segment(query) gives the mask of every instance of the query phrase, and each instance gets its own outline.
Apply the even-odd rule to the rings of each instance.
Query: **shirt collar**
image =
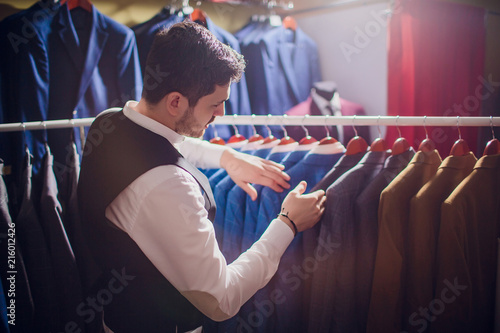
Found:
[[[168,127],[151,118],[144,115],[136,111],[135,109],[138,103],[137,101],[133,101],[131,100],[126,103],[123,109],[123,112],[125,116],[138,125],[147,129],[165,138],[178,150],[180,144],[185,140],[185,136],[179,134],[174,131]]]

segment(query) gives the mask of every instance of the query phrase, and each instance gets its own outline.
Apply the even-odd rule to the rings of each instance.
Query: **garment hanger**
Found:
[[[370,146],[370,151],[377,152],[381,152],[386,150],[386,146],[385,141],[383,138],[382,140],[380,127],[379,125],[380,117],[379,115],[377,122],[377,126],[379,135],[379,137],[374,140]]]
[[[486,146],[483,153],[483,156],[490,155],[495,155],[500,154],[500,140],[496,139],[493,127],[492,116],[490,116],[490,123],[492,134],[492,140],[489,141]]]
[[[410,150],[411,147],[407,140],[401,136],[401,132],[398,124],[399,116],[399,114],[396,119],[396,125],[399,135],[399,136],[395,141],[393,144],[391,151],[391,155],[396,156],[394,155],[399,155]]]
[[[271,129],[270,129],[268,124],[265,124],[265,126],[268,132],[268,137],[265,138],[263,142],[263,144],[266,144],[279,140],[279,139],[275,137],[272,133]],[[271,119],[272,115],[270,114],[267,115],[268,119]]]
[[[76,8],[79,7],[89,12],[92,12],[92,4],[90,0],[61,0],[59,4],[63,5],[66,3],[67,3],[68,9],[71,10]]]
[[[249,143],[252,142],[263,140],[264,140],[263,136],[262,136],[259,134],[258,134],[255,126],[253,122],[253,119],[255,119],[255,114],[252,114],[252,122],[253,134],[248,140]]]
[[[465,140],[461,138],[461,134],[459,126],[459,120],[460,116],[457,116],[457,129],[459,134],[459,138],[454,144],[450,152],[450,156],[464,156],[469,154],[470,150],[469,146]]]
[[[309,117],[309,115],[305,115],[302,121],[301,127],[302,127],[306,134],[304,138],[303,138],[299,141],[299,145],[304,145],[311,144],[318,141],[314,138],[315,137],[310,136],[308,130],[304,125],[304,120]]]
[[[281,126],[280,124],[282,131],[283,129],[284,137],[279,141],[281,142],[277,145],[285,145],[297,142],[294,139],[289,136],[284,125],[282,123]],[[285,120],[287,117],[286,113],[283,117]]]
[[[202,25],[207,28],[207,16],[205,12],[200,9],[196,8],[189,14],[191,21],[196,22]],[[183,8],[183,11],[186,15],[186,13]]]
[[[297,23],[295,19],[294,18],[290,16],[287,16],[282,20],[282,24],[284,28],[289,29],[293,31],[296,31],[297,27]]]
[[[426,126],[426,120],[427,116],[424,116],[424,120],[423,124],[426,136],[426,138],[421,142],[419,146],[418,151],[427,152],[434,151],[435,147],[435,145],[433,141],[428,138],[428,132]]]
[[[325,145],[332,144],[337,142],[339,141],[332,137],[331,138],[330,133],[327,124],[327,122],[329,115],[325,115],[325,125],[324,125],[326,132],[326,136],[322,139],[320,141],[319,145]]]
[[[243,135],[239,134],[239,132],[236,125],[233,122],[232,126],[234,130],[235,134],[228,139],[227,143],[234,143],[239,142],[247,140],[246,139]],[[235,118],[238,116],[235,114],[232,116]]]
[[[353,117],[353,122],[352,126],[354,130],[355,134],[355,136],[348,142],[345,155],[354,155],[362,152],[366,152],[368,145],[365,140],[361,137],[358,136],[358,133],[356,128],[355,127],[354,122],[356,118],[356,114]]]
[[[217,133],[216,126],[213,124],[212,124],[214,132],[214,138],[210,139],[209,142],[215,144],[221,145],[225,145],[225,141],[220,137],[218,135],[218,131]]]

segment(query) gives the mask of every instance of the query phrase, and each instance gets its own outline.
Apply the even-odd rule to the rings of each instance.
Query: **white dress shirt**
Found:
[[[239,256],[234,262],[227,264],[218,246],[213,226],[204,207],[204,200],[198,184],[192,175],[175,165],[167,165],[154,168],[140,176],[116,197],[106,210],[106,217],[134,240],[149,259],[173,286],[205,315],[214,320],[221,321],[236,315],[242,305],[258,290],[266,285],[276,271],[281,257],[293,238],[293,231],[283,222],[275,218],[260,239],[248,250]],[[125,116],[135,123],[166,138],[190,162],[197,167],[206,168],[220,167],[220,159],[224,151],[229,148],[193,138],[186,138],[152,119],[141,114],[133,109],[138,103],[130,100],[123,109]]]

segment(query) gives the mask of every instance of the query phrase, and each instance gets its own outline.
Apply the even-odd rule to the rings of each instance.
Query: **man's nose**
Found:
[[[217,108],[214,113],[214,116],[224,116],[225,112],[225,102],[223,103],[218,107]]]

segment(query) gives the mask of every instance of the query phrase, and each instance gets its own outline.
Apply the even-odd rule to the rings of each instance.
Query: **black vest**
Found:
[[[184,158],[171,144],[168,140],[132,122],[120,111],[99,116],[93,123],[88,133],[83,155],[78,191],[84,233],[92,253],[101,270],[101,277],[95,285],[94,292],[98,302],[104,305],[104,319],[108,327],[116,333],[131,332],[146,332],[150,333],[163,332],[181,332],[196,328],[202,324],[203,316],[186,298],[182,296],[156,268],[128,235],[113,225],[105,216],[105,209],[125,188],[141,175],[158,166],[167,165],[177,165],[193,175],[199,184],[205,199],[205,206],[212,222],[215,215],[215,203],[207,178]],[[167,217],[164,228],[169,228]]]

